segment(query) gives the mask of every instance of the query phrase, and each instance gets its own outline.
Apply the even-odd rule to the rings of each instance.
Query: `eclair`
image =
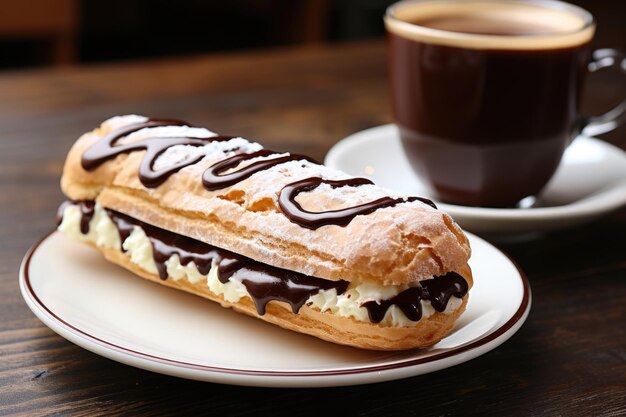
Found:
[[[68,200],[59,207],[58,230],[71,238],[90,244],[103,254],[105,258],[145,279],[207,298],[233,310],[297,332],[308,334],[335,343],[373,350],[396,350],[430,346],[449,334],[467,304],[473,277],[468,262],[471,253],[468,239],[453,219],[425,198],[402,195],[322,165],[307,156],[264,149],[260,144],[235,136],[226,136],[179,121],[131,115],[109,118],[97,128],[81,136],[68,153],[60,185]]]

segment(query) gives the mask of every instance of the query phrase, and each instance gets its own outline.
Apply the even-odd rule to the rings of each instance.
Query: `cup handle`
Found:
[[[608,111],[600,115],[587,117],[583,121],[583,126],[581,133],[586,136],[596,136],[613,130],[626,120],[626,99]],[[590,72],[595,72],[605,68],[618,67],[626,74],[626,58],[623,52],[610,48],[605,48],[593,51],[591,60],[587,67]]]

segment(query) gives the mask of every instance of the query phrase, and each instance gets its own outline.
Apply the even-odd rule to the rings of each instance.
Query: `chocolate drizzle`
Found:
[[[293,312],[297,313],[310,296],[317,294],[321,290],[327,290],[335,288],[338,294],[345,292],[349,283],[345,281],[332,281],[313,277],[287,270],[270,266],[202,242],[155,227],[115,211],[106,209],[107,213],[120,232],[122,242],[129,236],[135,226],[141,227],[150,240],[153,251],[153,256],[160,278],[164,280],[168,278],[166,262],[174,255],[178,255],[180,264],[187,265],[193,261],[200,274],[207,275],[214,264],[217,268],[217,278],[224,284],[232,280],[240,281],[246,288],[260,315],[265,314],[267,303],[273,300],[286,302],[290,305]]]
[[[85,170],[92,171],[106,161],[120,154],[141,150],[146,151],[139,168],[139,179],[146,188],[154,188],[160,185],[176,172],[185,167],[198,163],[205,155],[200,155],[189,158],[157,171],[153,169],[156,159],[170,147],[178,145],[203,146],[210,142],[231,140],[232,136],[215,136],[207,138],[175,137],[148,137],[138,141],[122,145],[114,144],[121,138],[141,129],[162,126],[183,126],[189,124],[176,120],[149,119],[145,122],[133,124],[112,132],[97,142],[83,153],[81,163]],[[369,214],[381,208],[394,206],[400,203],[415,201],[420,201],[436,209],[435,204],[430,200],[420,197],[398,198],[384,197],[368,203],[333,211],[311,212],[303,209],[295,199],[299,193],[312,190],[322,184],[328,184],[333,187],[349,186],[353,187],[368,184],[374,184],[370,180],[359,178],[338,181],[328,180],[318,177],[312,177],[286,185],[280,192],[279,206],[289,220],[305,228],[316,229],[325,225],[347,226],[355,216]],[[227,170],[237,167],[241,162],[257,157],[270,156],[279,153],[268,150],[261,150],[256,152],[238,154],[217,162],[207,169],[203,174],[202,181],[205,188],[210,191],[218,190],[235,184],[259,172],[288,161],[305,160],[316,163],[312,158],[304,155],[293,154],[257,161],[244,167],[225,174]],[[224,152],[235,151],[236,148]]]
[[[273,300],[289,303],[293,312],[297,313],[310,297],[322,290],[336,289],[338,295],[344,293],[348,288],[349,282],[341,280],[333,281],[314,277],[260,263],[251,259],[188,237],[158,228],[113,210],[105,209],[107,214],[118,230],[121,242],[125,241],[136,227],[140,227],[151,242],[153,256],[160,278],[164,280],[168,278],[166,262],[174,255],[178,255],[180,264],[187,265],[193,261],[200,274],[207,276],[212,266],[217,266],[217,278],[224,284],[232,280],[240,281],[246,288],[260,315],[265,314],[267,304]],[[463,277],[451,271],[446,275],[419,282],[422,287],[412,287],[387,300],[366,302],[361,306],[367,309],[371,322],[378,323],[383,320],[388,309],[393,305],[397,305],[411,321],[418,321],[422,317],[421,300],[429,300],[436,311],[444,311],[451,296],[461,298],[468,292],[468,286]],[[58,212],[60,224],[65,209],[70,205],[79,205],[82,214],[81,221],[81,233],[87,234],[89,222],[93,216],[96,203],[92,201],[68,201],[61,205]],[[83,219],[87,229],[83,230]]]
[[[384,318],[389,308],[393,305],[397,305],[409,320],[416,321],[420,320],[422,316],[422,310],[421,301],[422,289],[418,287],[414,287],[405,290],[390,299],[378,301],[370,301],[362,304],[362,307],[366,308],[371,322],[376,323],[380,323]]]
[[[281,153],[265,149],[256,152],[239,154],[225,159],[214,164],[205,171],[202,178],[203,184],[206,189],[211,191],[221,189],[235,184],[249,177],[255,173],[285,162],[296,160],[307,160],[314,163],[318,163],[308,156],[296,154],[289,154],[284,156],[263,160],[259,160],[244,167],[226,174],[221,174],[226,170],[234,168],[243,161],[249,160],[258,157],[263,157],[280,154]]]
[[[437,276],[432,279],[420,281],[421,286],[408,288],[390,299],[379,301],[370,301],[361,305],[368,310],[370,321],[377,324],[383,320],[388,309],[393,305],[397,305],[409,320],[418,321],[422,318],[422,309],[421,300],[429,300],[434,309],[439,312],[444,312],[451,296],[462,298],[467,294],[469,288],[465,279],[457,273],[450,272],[442,276]]]
[[[218,270],[218,279],[223,283],[233,279],[239,281],[244,285],[255,304],[258,314],[263,315],[266,311],[267,302],[274,300],[286,302],[291,306],[293,313],[298,313],[300,309],[311,296],[316,294],[321,290],[328,290],[335,288],[338,294],[342,294],[348,289],[349,281],[332,281],[309,276],[283,269],[271,267],[248,259],[245,264],[241,266],[228,278],[223,277]]]
[[[118,229],[121,241],[125,241],[136,227],[142,228],[151,242],[154,259],[160,278],[164,280],[168,278],[166,262],[176,254],[182,266],[194,262],[200,274],[207,275],[213,266],[217,266],[217,276],[220,282],[225,283],[231,280],[237,280],[245,286],[260,315],[265,314],[267,303],[273,300],[287,302],[296,314],[308,299],[322,290],[335,289],[339,295],[347,290],[349,283],[345,281],[334,281],[317,278],[263,264],[233,253],[184,236],[160,229],[112,210],[106,209],[107,213]],[[142,150],[146,151],[139,168],[139,178],[143,185],[149,188],[157,187],[182,168],[198,163],[203,158],[203,154],[183,160],[160,170],[153,170],[156,159],[170,147],[178,145],[203,146],[210,142],[231,140],[232,136],[215,136],[207,138],[179,137],[148,137],[128,144],[116,145],[117,140],[141,129],[162,126],[183,126],[188,124],[182,121],[151,119],[145,122],[133,124],[112,132],[97,142],[83,153],[81,162],[84,169],[90,172],[117,155]],[[316,229],[325,225],[347,226],[355,216],[369,214],[379,209],[417,200],[436,208],[432,201],[419,197],[399,198],[383,197],[370,202],[337,210],[314,212],[306,211],[295,199],[300,193],[312,190],[325,183],[333,188],[346,186],[353,187],[373,184],[370,180],[362,178],[339,180],[327,180],[316,176],[287,184],[279,193],[279,206],[289,220],[305,228]],[[421,282],[422,286],[408,289],[388,300],[364,303],[372,322],[380,323],[391,305],[397,305],[410,320],[417,321],[422,317],[421,299],[429,300],[437,311],[444,311],[450,296],[463,297],[467,292],[467,283],[459,274],[449,273],[444,276]],[[257,157],[265,157],[280,154],[270,150],[261,150],[256,152],[238,154],[215,163],[203,173],[202,181],[205,188],[211,191],[231,186],[258,172],[288,161],[305,160],[316,163],[313,159],[303,155],[291,154],[254,162],[240,169],[236,169],[240,163]],[[73,202],[78,205],[82,213],[80,227],[82,234],[89,233],[89,223],[94,214],[95,203],[90,201]],[[64,203],[59,209],[60,219],[68,203]],[[223,152],[237,151],[236,147]],[[235,170],[225,174],[230,168]]]
[[[145,232],[151,243],[153,250],[153,257],[160,277],[163,281],[168,278],[167,268],[165,264],[168,259],[175,254],[178,255],[181,265],[186,265],[193,261],[199,272],[204,275],[208,274],[212,265],[213,259],[220,259],[220,254],[216,248],[193,239],[178,235],[139,221],[116,211],[106,209],[108,215],[115,224],[120,233],[122,243],[130,234],[136,225]]]
[[[142,141],[146,146],[146,153],[141,163],[139,170],[139,177],[142,184],[148,188],[154,188],[166,181],[169,176],[183,168],[194,164],[203,159],[204,155],[200,154],[193,158],[188,158],[161,170],[155,171],[153,168],[154,163],[158,157],[160,155],[171,146],[179,145],[200,146],[206,145],[207,141],[213,142],[216,141],[224,141],[232,139],[232,137],[224,136],[215,136],[210,138],[152,138]]]
[[[81,163],[83,169],[90,171],[94,170],[106,161],[113,158],[122,153],[128,153],[137,150],[146,149],[139,142],[118,146],[114,144],[120,139],[142,129],[147,128],[163,126],[182,126],[188,124],[178,120],[156,119],[150,119],[145,122],[131,124],[111,132],[106,136],[98,141],[83,153]]]
[[[355,178],[343,180],[327,180],[316,176],[287,184],[281,191],[279,197],[279,204],[282,211],[292,222],[309,229],[316,229],[325,225],[333,225],[346,226],[358,215],[366,215],[385,207],[391,207],[404,202],[420,201],[436,208],[433,202],[427,199],[419,197],[399,198],[383,197],[373,201],[359,205],[342,209],[319,212],[306,211],[295,199],[301,192],[310,191],[325,183],[333,188],[346,186],[353,187],[374,183],[366,178]]]
[[[424,290],[422,296],[423,299],[429,300],[436,311],[442,312],[445,310],[451,295],[460,298],[466,295],[469,289],[466,281],[462,276],[454,272],[450,272],[447,274],[430,280],[426,280],[419,282]]]
[[[178,145],[203,146],[210,142],[231,140],[232,136],[216,136],[205,138],[179,137],[148,137],[138,141],[122,145],[114,145],[118,140],[132,133],[145,128],[163,126],[183,126],[188,124],[182,121],[151,119],[145,122],[134,124],[112,132],[97,142],[83,153],[81,163],[83,168],[88,171],[92,171],[106,161],[115,157],[120,154],[141,150],[146,151],[139,168],[139,179],[146,188],[154,188],[162,184],[169,176],[183,168],[198,162],[205,156],[201,154],[195,157],[186,159],[161,170],[155,171],[153,166],[157,158],[170,147]]]
[[[61,204],[58,209],[56,218],[57,226],[61,224],[63,218],[63,214],[66,208],[73,205],[77,205],[81,211],[80,226],[80,230],[82,234],[88,234],[90,229],[89,225],[94,215],[95,205],[94,201],[81,200],[83,201],[66,201]]]
[[[123,214],[109,209],[105,209],[109,217],[114,223],[117,229],[120,236],[120,243],[123,244],[125,240],[129,237],[133,230],[136,225],[136,221],[132,218]]]

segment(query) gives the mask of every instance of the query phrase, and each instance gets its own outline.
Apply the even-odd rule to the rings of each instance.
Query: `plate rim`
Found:
[[[485,241],[505,256],[516,270],[521,281],[523,294],[518,309],[506,322],[492,332],[465,344],[426,357],[402,360],[392,363],[368,366],[364,365],[346,369],[335,369],[308,371],[281,371],[233,368],[192,363],[146,353],[116,344],[91,334],[67,322],[42,302],[31,285],[30,264],[33,257],[42,244],[59,231],[53,229],[42,237],[27,251],[20,266],[19,277],[20,290],[26,303],[31,310],[45,325],[65,339],[101,356],[132,366],[160,373],[200,380],[245,385],[266,386],[281,386],[257,381],[229,381],[227,377],[270,378],[316,378],[351,377],[370,374],[377,374],[378,378],[371,381],[356,382],[352,380],[334,383],[303,385],[298,386],[323,386],[356,385],[360,383],[379,382],[419,375],[418,373],[396,377],[384,378],[382,373],[405,370],[417,366],[436,362],[468,352],[487,349],[477,355],[472,355],[450,366],[470,360],[493,349],[508,340],[524,323],[529,313],[532,302],[532,295],[529,283],[525,274],[514,260],[500,249]],[[222,380],[214,379],[175,372],[179,367],[194,372],[201,372],[203,376],[210,375],[219,376]],[[140,361],[141,365],[117,355],[127,355]],[[155,366],[174,367],[169,371]],[[106,355],[100,349],[113,355]],[[57,325],[63,332],[57,331]],[[484,240],[474,234],[477,239]]]
[[[558,206],[542,207],[523,209],[476,207],[451,204],[436,201],[439,208],[453,215],[462,216],[476,220],[506,220],[513,219],[521,221],[549,221],[566,215],[570,217],[584,217],[597,215],[617,209],[626,204],[626,197],[620,200],[606,197],[612,191],[619,187],[626,188],[626,180],[620,182],[616,181],[613,187],[609,187],[605,191],[597,193],[593,202],[584,200]],[[355,142],[363,139],[359,136],[369,136],[370,141],[375,136],[389,134],[396,131],[397,127],[395,123],[387,123],[364,129],[353,133],[341,139],[330,148],[325,157],[324,163],[332,168],[341,170],[336,161],[339,156]],[[575,139],[588,141],[598,146],[626,155],[626,151],[608,142],[589,136],[580,135]],[[605,197],[598,201],[597,195]]]

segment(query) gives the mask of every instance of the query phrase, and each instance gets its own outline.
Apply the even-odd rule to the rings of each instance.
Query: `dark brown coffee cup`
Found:
[[[590,13],[576,6],[553,0],[520,1],[498,0],[475,1],[453,0],[414,0],[397,3],[388,8],[385,19],[389,42],[390,71],[393,111],[406,155],[420,178],[430,187],[434,197],[448,203],[476,206],[513,207],[523,198],[537,194],[553,175],[567,146],[579,133],[593,129],[594,134],[614,128],[616,118],[624,114],[626,102],[601,117],[583,117],[579,112],[583,80],[587,72],[608,65],[619,65],[622,59],[616,50],[599,50],[593,55],[589,47],[596,27]]]

